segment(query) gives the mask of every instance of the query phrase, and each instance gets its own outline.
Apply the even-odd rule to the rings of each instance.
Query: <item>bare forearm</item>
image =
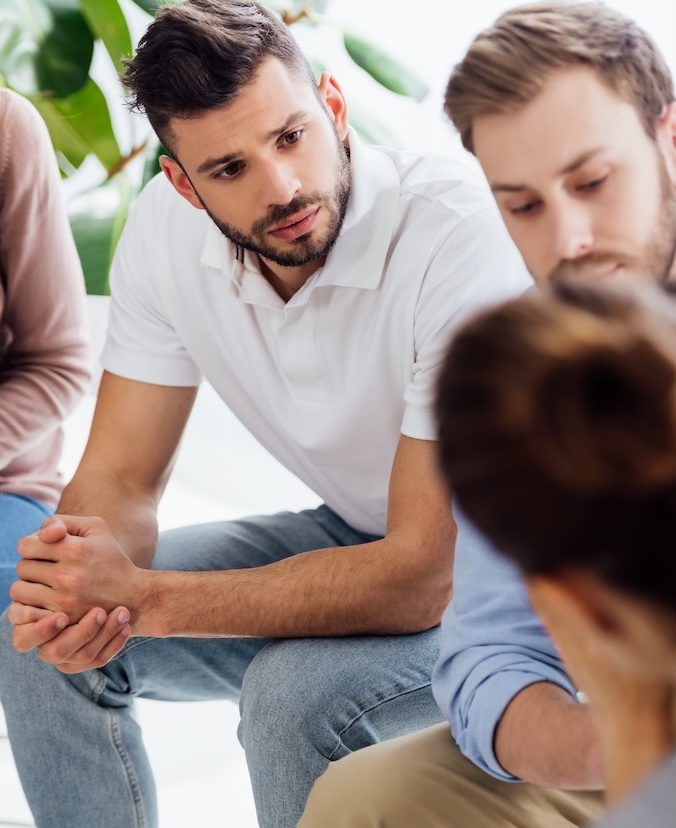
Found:
[[[390,562],[389,573],[385,568],[387,540],[359,546],[308,552],[266,567],[210,573],[149,572],[142,575],[143,585],[139,592],[148,597],[132,616],[134,633],[149,635],[297,637],[363,634],[403,634],[421,631],[437,624],[450,596],[450,563],[444,572],[427,573],[402,566],[398,572]]]
[[[505,770],[525,781],[539,785],[564,789],[597,790],[604,787],[604,772],[600,740],[588,706],[577,703],[565,690],[551,683],[542,682],[528,686],[516,696],[503,715],[496,732],[495,741],[496,756]]]
[[[158,532],[155,498],[131,490],[118,478],[98,470],[81,468],[64,490],[57,511],[65,515],[99,516],[103,518],[131,560],[139,567],[148,567],[154,555]]]

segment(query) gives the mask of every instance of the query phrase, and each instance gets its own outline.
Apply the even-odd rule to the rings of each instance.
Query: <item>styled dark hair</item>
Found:
[[[251,0],[187,0],[181,3],[162,7],[140,41],[134,58],[127,62],[121,80],[130,93],[130,108],[145,112],[153,128],[165,147],[171,150],[174,142],[170,123],[173,118],[189,119],[229,103],[253,80],[263,60],[268,57],[277,58],[294,74],[316,87],[314,75],[308,62],[288,28],[274,13]]]
[[[552,573],[570,567],[582,567],[627,593],[654,600],[676,611],[676,305],[656,286],[615,288],[576,284],[561,284],[522,296],[477,316],[458,333],[451,344],[439,379],[437,405],[441,467],[462,510],[498,548],[531,574]]]
[[[655,137],[656,123],[662,111],[674,98],[673,81],[667,64],[652,40],[633,20],[610,8],[595,2],[558,2],[551,2],[512,8],[499,17],[494,24],[476,37],[463,60],[454,68],[447,86],[444,109],[460,134],[464,147],[473,152],[473,124],[476,117],[517,111],[535,97],[555,70],[576,65],[589,66],[613,90],[636,109],[646,132],[651,138]]]

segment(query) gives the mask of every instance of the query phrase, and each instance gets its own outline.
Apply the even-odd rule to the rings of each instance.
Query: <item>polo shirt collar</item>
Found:
[[[352,173],[352,189],[349,204],[339,238],[327,258],[319,280],[319,284],[369,289],[375,289],[381,281],[399,207],[400,179],[393,161],[385,152],[372,149],[361,142],[351,127],[349,133],[350,160]]]
[[[313,285],[331,285],[374,290],[381,281],[399,207],[400,181],[394,162],[387,154],[364,145],[351,127],[348,134],[352,180],[351,195],[340,235]],[[203,266],[223,271],[229,278],[240,298],[252,303],[276,308],[284,304],[253,263],[253,258],[246,253],[237,258],[235,245],[225,238],[213,222],[209,220],[201,260]]]

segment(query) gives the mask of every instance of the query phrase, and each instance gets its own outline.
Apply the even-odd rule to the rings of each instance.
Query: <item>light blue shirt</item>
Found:
[[[599,828],[637,828],[637,826],[648,826],[652,828],[672,828],[676,822],[676,753],[674,753],[636,793],[611,812],[606,820],[599,824]]]
[[[433,676],[433,691],[440,708],[450,722],[453,735],[464,755],[493,776],[506,781],[519,781],[500,766],[493,748],[495,729],[504,711],[512,699],[527,686],[542,681],[552,682],[576,697],[576,690],[566,674],[555,646],[532,610],[523,579],[517,569],[494,549],[456,507],[455,515],[458,526],[454,569],[453,598],[443,617],[440,655]]]

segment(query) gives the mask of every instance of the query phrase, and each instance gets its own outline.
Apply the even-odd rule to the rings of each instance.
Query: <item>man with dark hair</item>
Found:
[[[75,477],[64,493],[58,516],[24,541],[9,616],[0,623],[0,689],[21,781],[38,826],[119,828],[157,825],[152,776],[131,707],[135,696],[169,699],[240,698],[241,735],[261,826],[295,826],[313,782],[331,761],[372,743],[440,721],[429,679],[438,647],[438,623],[450,594],[455,528],[437,472],[433,415],[434,380],[450,333],[466,312],[523,291],[531,282],[483,183],[458,162],[363,146],[348,128],[346,103],[337,81],[325,72],[317,83],[283,23],[249,0],[192,0],[161,9],[125,73],[136,106],[145,110],[172,154],[136,203],[119,244],[111,276],[113,297],[103,376],[90,439]],[[203,376],[265,447],[325,500],[318,509],[169,531],[157,538],[156,508]]]
[[[633,20],[598,3],[553,2],[510,9],[477,37],[449,79],[445,108],[467,148],[477,156],[496,198],[503,219],[536,281],[546,283],[566,278],[595,280],[616,278],[673,280],[676,275],[676,107],[671,73],[652,41]],[[525,588],[513,565],[501,557],[456,508],[458,539],[454,571],[454,595],[442,622],[440,653],[433,680],[435,696],[450,723],[377,746],[331,766],[311,794],[301,828],[346,828],[350,826],[468,826],[577,825],[587,821],[561,801],[560,813],[548,812],[547,791],[556,788],[560,797],[587,804],[589,815],[599,808],[597,789],[605,785],[606,774],[599,736],[588,706],[578,702],[577,689],[560,659],[560,653],[528,607]],[[492,494],[480,487],[476,499],[489,498],[500,498],[497,485]],[[507,474],[503,481],[506,503],[515,481]],[[530,514],[512,513],[511,518],[529,525]],[[462,761],[457,746],[474,765]]]

